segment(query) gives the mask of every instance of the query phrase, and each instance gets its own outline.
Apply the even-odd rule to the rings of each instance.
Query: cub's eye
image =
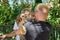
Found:
[[[23,15],[22,17],[24,17]]]
[[[27,18],[27,16],[24,17]]]

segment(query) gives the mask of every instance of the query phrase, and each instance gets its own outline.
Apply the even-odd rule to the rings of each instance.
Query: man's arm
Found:
[[[4,34],[7,36],[5,37],[10,37],[18,35],[15,33],[19,30],[14,30],[14,31],[8,34]]]
[[[1,36],[0,37],[1,38],[3,39],[7,37],[11,37],[16,35],[16,31],[18,30],[14,30],[12,33],[3,35]]]
[[[12,33],[8,34],[7,34],[0,36],[0,38],[4,38],[3,39],[7,37],[10,37],[18,35],[25,35],[26,34],[26,30],[24,26],[23,29],[23,30],[18,29],[20,30],[14,30]]]
[[[16,31],[18,30],[15,30],[11,33],[0,36],[0,38],[4,38],[3,39],[7,37],[11,37],[16,35]]]
[[[15,30],[11,33],[10,34],[6,34],[6,37],[10,37],[18,35],[25,35],[26,33],[26,29],[22,24],[18,25],[20,26],[19,29]]]

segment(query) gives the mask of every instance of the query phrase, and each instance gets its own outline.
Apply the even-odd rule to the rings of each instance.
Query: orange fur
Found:
[[[24,10],[22,10],[22,13],[20,15],[18,15],[16,21],[19,27],[19,30],[20,30],[21,34],[26,34],[26,30],[25,27],[23,25],[25,21],[27,21],[27,18],[30,18],[31,17],[32,18],[32,13],[30,9],[26,8]],[[28,16],[27,14],[29,14]],[[27,16],[26,16],[27,15]]]

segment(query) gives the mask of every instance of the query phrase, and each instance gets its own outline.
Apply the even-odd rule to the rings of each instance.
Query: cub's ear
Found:
[[[51,2],[47,4],[47,5],[49,9],[53,7],[53,3]]]
[[[23,21],[22,20],[21,16],[19,19],[19,22]]]

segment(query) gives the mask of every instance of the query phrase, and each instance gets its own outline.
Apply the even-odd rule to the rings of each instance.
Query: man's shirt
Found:
[[[51,31],[51,26],[48,22],[40,21],[39,22],[33,21],[28,21],[24,24],[24,28],[25,26],[27,33],[26,31],[25,40],[48,40],[50,31]],[[18,29],[18,25],[17,27],[16,23],[13,29],[16,29],[14,28]],[[15,38],[19,40],[20,36],[19,38],[17,37]]]
[[[26,26],[26,31],[27,31],[25,36],[25,40],[48,40],[50,31],[51,31],[51,25],[47,22],[41,21],[37,22],[35,21],[31,21],[24,24],[25,28]]]

